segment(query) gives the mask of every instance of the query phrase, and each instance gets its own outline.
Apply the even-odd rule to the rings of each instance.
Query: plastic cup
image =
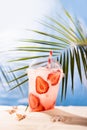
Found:
[[[58,94],[59,89],[59,85],[61,80],[63,76],[63,72],[61,68],[57,65],[58,66],[54,66],[50,68],[46,67],[42,67],[34,68],[30,67],[32,68],[28,69],[29,85],[29,93],[28,97],[29,105],[29,110],[33,112],[38,112],[48,110],[54,108]]]

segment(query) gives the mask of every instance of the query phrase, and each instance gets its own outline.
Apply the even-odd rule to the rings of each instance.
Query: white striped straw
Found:
[[[52,58],[53,51],[51,50],[49,54],[48,60],[48,64],[47,67],[50,68],[51,68]]]

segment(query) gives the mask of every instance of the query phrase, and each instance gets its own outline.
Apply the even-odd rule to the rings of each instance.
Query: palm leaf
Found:
[[[70,53],[70,64],[71,70],[70,68],[71,74],[71,78],[72,88],[72,92],[74,88],[74,64],[75,66],[74,61],[75,61],[74,58],[74,53],[71,48]]]
[[[52,47],[52,46],[55,47],[66,47],[64,46],[68,47],[68,45],[64,43],[60,42],[59,42],[54,41],[56,42],[52,41],[45,40],[47,41],[43,40],[31,39],[26,39],[21,42],[35,43],[36,46],[36,42],[38,46],[38,44],[43,45],[48,46],[48,45]],[[30,47],[30,46],[29,45],[29,47]]]
[[[20,67],[16,69],[12,69],[9,71],[7,72],[9,73],[17,71],[26,70],[29,66],[27,64],[26,66]]]
[[[17,77],[14,75],[14,79],[10,80],[9,83],[14,82],[12,81],[17,81],[19,79],[23,78],[27,76],[26,72],[25,74],[22,75]]]
[[[12,80],[8,82],[11,83],[12,82],[15,81],[18,86],[19,83],[19,89],[24,97],[23,89],[22,91],[21,84],[20,85],[18,79],[20,78],[16,78],[16,74],[15,76],[14,72],[10,73],[13,75],[14,79],[13,81]],[[19,77],[21,78],[25,76],[25,75],[21,76]],[[10,89],[12,89],[11,87]],[[10,68],[9,67],[9,69],[10,69]]]
[[[83,66],[85,75],[86,79],[87,77],[87,60],[85,58],[84,52],[82,47],[79,47],[80,52],[82,61]]]
[[[75,54],[74,52],[75,55],[77,67],[80,79],[81,83],[82,82],[82,78],[81,69],[81,65],[79,52],[79,48],[77,46],[77,52],[75,48],[74,50]]]
[[[20,83],[19,83],[13,87],[8,90],[10,91],[18,87],[18,89],[20,85],[22,85],[28,81],[28,78],[26,79]]]
[[[36,30],[32,30],[32,31],[41,35],[43,35],[49,37],[50,37],[57,40],[67,44],[70,44],[70,41],[65,38],[59,37],[58,35],[54,35],[49,33],[43,32]]]
[[[67,10],[63,9],[66,11],[64,11],[66,15],[71,21],[74,25],[76,29],[77,33],[79,36],[79,38],[85,42],[85,38],[86,39],[82,33],[80,29],[81,29],[79,24],[79,20],[76,18],[73,19],[71,15],[69,14]],[[74,19],[75,19],[75,20],[74,21]]]
[[[65,96],[66,98],[67,89],[68,84],[67,86],[68,81],[68,71],[69,67],[68,69],[69,65],[69,58],[68,49],[65,54],[65,76],[66,74],[65,81]]]
[[[4,67],[2,67],[4,66],[0,67],[0,71],[2,75],[1,81],[3,84],[3,77],[6,83],[7,83],[8,87],[10,87],[9,81],[9,77],[7,77],[6,73],[7,75],[7,73]],[[4,85],[3,86],[2,84],[3,88],[5,88]]]
[[[65,93],[65,78],[63,78],[62,81],[62,90],[61,101]],[[63,61],[62,62],[63,71],[65,75],[66,78],[65,67],[65,53],[63,53],[62,56]]]
[[[42,23],[42,24],[47,27],[53,31],[53,30],[58,33],[60,34],[69,40],[73,42],[76,42],[76,37],[70,32],[68,28],[67,28],[63,25],[61,24],[57,21],[49,17],[50,21],[54,22],[56,25],[54,26],[53,24],[47,23],[48,22]],[[61,28],[56,27],[59,26]],[[71,36],[72,34],[72,38]],[[71,34],[71,35],[70,36],[70,34]]]
[[[64,78],[62,80],[62,84],[61,99],[62,99],[64,95],[66,97],[68,85],[68,79],[70,78],[71,80],[71,87],[73,92],[74,90],[74,77],[75,65],[76,65],[78,70],[78,74],[80,78],[81,83],[82,81],[82,65],[81,65],[82,63],[84,68],[86,79],[87,77],[87,38],[84,34],[81,27],[81,24],[79,24],[79,20],[77,18],[73,18],[68,11],[64,9],[64,14],[67,19],[67,20],[62,17],[53,18],[51,17],[46,17],[47,20],[43,22],[39,22],[49,30],[51,30],[51,32],[44,31],[38,30],[31,30],[32,31],[40,36],[40,38],[34,39],[28,38],[21,41],[28,44],[25,46],[20,46],[13,50],[13,51],[17,51],[17,54],[20,53],[24,54],[25,53],[29,56],[24,56],[16,55],[16,57],[15,59],[11,59],[10,61],[16,63],[20,62],[22,63],[27,62],[25,63],[27,64],[22,67],[17,67],[16,69],[12,69],[11,67],[10,73],[15,72],[20,72],[26,70],[29,66],[28,64],[33,60],[37,59],[37,63],[32,64],[34,65],[38,65],[43,66],[47,64],[47,60],[49,55],[49,51],[52,50],[53,50],[53,58],[58,59],[59,59],[60,64],[62,65],[63,71],[65,74]],[[14,78],[9,82],[13,82],[16,80],[18,81],[19,79],[23,78],[25,79],[10,89],[12,90],[27,82],[29,80],[26,78],[26,74],[24,73],[23,75],[17,76],[14,75]],[[70,71],[71,78],[67,75]],[[69,24],[70,22],[73,24],[74,28]],[[31,31],[30,30],[26,29],[29,31]],[[32,42],[32,46],[31,44]],[[47,22],[48,21],[50,22]]]

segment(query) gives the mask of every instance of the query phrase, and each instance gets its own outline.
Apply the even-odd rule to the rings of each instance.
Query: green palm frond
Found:
[[[4,79],[4,81],[7,85],[8,86],[10,87],[9,80],[9,76],[5,75],[7,74],[6,70],[9,68],[5,68],[5,67],[1,65],[0,67],[0,71],[1,75],[0,80],[1,80],[0,83],[2,83],[2,87],[6,90],[7,90],[3,83],[3,80],[2,79]]]
[[[13,70],[12,72],[10,66],[6,65],[8,66],[2,65],[0,68],[1,77],[0,78],[0,82],[2,86],[5,90],[5,91],[9,92],[8,91],[13,89],[13,86],[17,86],[17,84],[20,91],[22,94],[23,95],[24,95],[23,91],[21,87],[21,83],[19,86],[19,78],[23,78],[21,77],[25,78],[23,77],[27,75],[25,75],[17,77],[15,77],[19,75],[16,74],[16,76]],[[5,84],[3,84],[4,81]],[[9,74],[9,72],[10,72],[10,73]],[[13,79],[13,80],[12,81],[12,79]]]
[[[62,80],[62,86],[61,99],[62,99],[64,95],[66,97],[68,86],[68,82],[69,78],[71,79],[71,83],[72,93],[74,90],[74,78],[75,64],[77,67],[78,73],[81,83],[83,82],[82,70],[82,66],[84,69],[84,73],[87,80],[87,35],[83,33],[83,29],[78,19],[74,17],[72,17],[64,8],[64,17],[60,16],[56,18],[48,17],[46,17],[46,21],[39,22],[48,29],[45,30],[47,31],[35,30],[30,30],[32,31],[40,36],[39,38],[33,39],[25,39],[21,41],[28,44],[25,46],[20,46],[13,50],[20,54],[20,53],[24,54],[25,52],[27,55],[28,56],[23,56],[21,57],[16,55],[16,58],[10,61],[17,63],[15,62],[21,62],[23,63],[27,61],[26,65],[25,65],[22,67],[17,67],[16,69],[12,69],[11,68],[10,73],[17,72],[25,71],[24,73],[19,76],[13,76],[13,80],[12,78],[9,83],[11,83],[15,81],[17,81],[17,83],[11,90],[20,86],[29,80],[26,78],[25,78],[27,75],[26,69],[28,68],[28,63],[32,61],[33,60],[37,59],[37,63],[36,63],[32,65],[36,65],[43,66],[47,64],[47,60],[49,55],[49,51],[52,50],[53,50],[53,58],[58,59],[58,61],[61,65],[63,69],[63,71],[65,75],[63,79]],[[24,80],[21,80],[21,78],[24,78]],[[19,83],[18,81],[19,79],[21,82]],[[69,75],[70,72],[70,77]],[[65,20],[64,18],[65,16]]]

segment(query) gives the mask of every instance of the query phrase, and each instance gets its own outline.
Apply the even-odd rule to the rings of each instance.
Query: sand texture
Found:
[[[59,130],[87,130],[87,107],[74,106],[62,107],[64,106],[55,107],[54,109],[42,112],[29,112],[29,110],[25,111],[26,107],[24,106],[13,107],[11,106],[0,106],[0,130]]]

